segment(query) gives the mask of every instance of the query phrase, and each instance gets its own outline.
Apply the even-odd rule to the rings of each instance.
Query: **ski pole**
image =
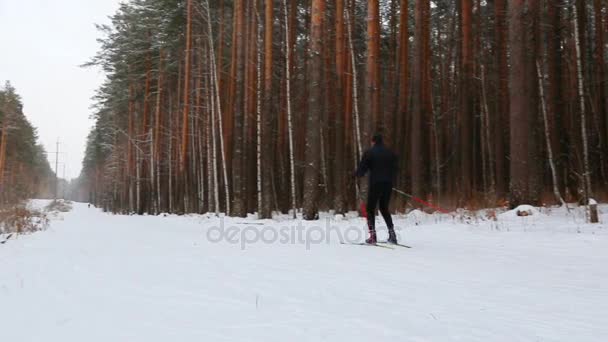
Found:
[[[449,214],[450,213],[446,210],[440,207],[434,205],[423,200],[412,195],[395,188],[392,188],[392,190],[413,200],[425,206],[435,209],[440,212],[445,214]]]

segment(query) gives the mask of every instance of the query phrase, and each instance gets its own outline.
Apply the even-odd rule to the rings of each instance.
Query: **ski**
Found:
[[[412,247],[407,245],[401,244],[398,243],[398,244],[391,243],[387,241],[379,241],[378,244],[381,244],[390,246],[394,246],[406,248],[412,248]]]
[[[393,247],[385,245],[377,244],[370,244],[363,242],[359,243],[355,243],[341,242],[341,244],[346,245],[364,246],[377,247],[389,249],[394,249]]]
[[[4,244],[12,237],[13,233],[9,234],[3,241],[0,241],[0,244]]]

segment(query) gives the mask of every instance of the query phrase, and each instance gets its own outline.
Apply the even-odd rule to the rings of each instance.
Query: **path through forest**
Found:
[[[113,216],[77,203],[72,211],[54,219],[48,230],[0,244],[0,318],[3,340],[10,341],[263,341],[602,341],[608,333],[608,233],[604,227],[581,224],[582,219],[557,210],[527,218],[514,218],[509,212],[498,216],[498,221],[480,221],[464,224],[446,216],[428,216],[418,213],[396,219],[401,240],[414,247],[389,249],[340,245],[337,240],[310,245],[296,243],[248,243],[210,242],[208,232],[220,219],[203,216]],[[224,229],[234,225],[235,236],[254,236],[261,231],[285,231],[294,221],[278,219],[262,221],[226,218]],[[335,235],[364,230],[361,218],[332,219],[328,222],[337,227]],[[321,233],[328,221],[302,222],[303,236]]]

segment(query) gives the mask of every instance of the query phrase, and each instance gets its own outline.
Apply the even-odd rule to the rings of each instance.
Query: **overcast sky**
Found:
[[[84,69],[79,67],[97,52],[98,46],[96,39],[100,36],[95,28],[94,23],[109,23],[108,16],[114,13],[119,4],[119,0],[0,0],[0,81],[2,85],[9,79],[23,100],[25,114],[32,124],[38,129],[39,139],[48,152],[55,151],[55,143],[59,137],[61,151],[66,152],[60,155],[60,161],[65,162],[66,178],[74,178],[79,174],[84,153],[86,137],[93,122],[89,119],[91,112],[90,108],[95,89],[103,82],[103,76],[97,69]],[[59,165],[59,175],[63,176],[63,164]],[[53,161],[54,168],[54,155],[48,154]]]

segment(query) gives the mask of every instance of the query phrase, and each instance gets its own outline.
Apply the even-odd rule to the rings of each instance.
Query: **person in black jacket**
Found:
[[[388,242],[398,244],[389,208],[389,204],[393,186],[393,180],[397,173],[397,156],[390,149],[386,148],[383,142],[383,138],[381,134],[375,134],[372,139],[373,147],[366,151],[363,155],[356,172],[356,176],[360,178],[364,176],[369,170],[369,189],[366,209],[367,213],[367,220],[370,236],[365,242],[372,244],[377,243],[375,227],[375,211],[378,203],[382,215],[387,225],[389,232]]]

